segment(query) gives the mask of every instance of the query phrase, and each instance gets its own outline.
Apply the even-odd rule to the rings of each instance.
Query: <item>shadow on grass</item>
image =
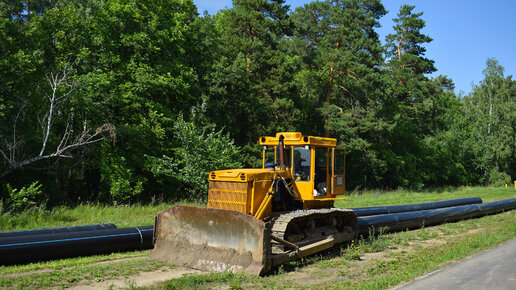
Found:
[[[349,258],[348,254],[346,253],[346,249],[353,247],[354,243],[351,242],[341,244],[329,249],[316,253],[312,255],[288,262],[286,263],[272,268],[265,276],[273,276],[297,271],[301,268],[316,264],[320,262],[336,258],[341,258],[351,260],[357,258]]]

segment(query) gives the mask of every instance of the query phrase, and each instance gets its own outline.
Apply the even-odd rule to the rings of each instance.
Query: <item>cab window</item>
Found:
[[[263,163],[266,168],[265,164],[274,164],[276,163],[275,158],[275,147],[273,146],[264,146],[264,159]]]
[[[294,157],[293,176],[296,181],[310,181],[310,171],[311,153],[309,148],[301,147],[294,147]]]
[[[319,147],[315,149],[315,154],[316,158],[315,163],[316,161],[316,167],[319,168],[326,168],[327,166],[327,148]]]
[[[345,169],[345,154],[343,150],[335,150],[335,175],[344,175]]]

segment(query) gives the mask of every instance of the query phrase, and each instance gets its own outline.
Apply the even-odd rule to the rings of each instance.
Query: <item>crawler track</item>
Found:
[[[266,224],[271,230],[271,234],[276,237],[287,241],[293,243],[298,246],[305,246],[325,239],[331,236],[338,235],[342,238],[351,241],[357,237],[357,231],[358,227],[356,217],[352,210],[346,209],[341,209],[332,208],[328,209],[299,210],[294,212],[285,213],[275,217]],[[273,248],[281,249],[285,247],[276,247]]]

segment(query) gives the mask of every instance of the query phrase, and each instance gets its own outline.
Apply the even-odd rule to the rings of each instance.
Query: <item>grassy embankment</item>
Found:
[[[243,274],[204,274],[190,275],[160,284],[156,288],[216,288],[220,287],[241,288],[265,287],[270,288],[353,288],[378,289],[391,287],[411,280],[425,273],[433,271],[516,237],[516,210],[506,213],[415,230],[382,235],[342,247],[331,252],[292,262],[277,269],[267,277],[255,277]],[[0,287],[64,287],[112,279],[128,279],[136,273],[155,270],[167,266],[147,259],[148,251],[77,258],[15,266],[0,266]],[[63,208],[29,211],[13,217],[4,212],[0,217],[0,229],[7,230],[111,222],[120,227],[152,224],[155,213],[169,206],[165,204],[143,206],[113,207],[84,205],[71,209]],[[366,192],[351,195],[350,199],[338,202],[336,207],[354,207],[405,204],[478,196],[487,202],[516,197],[516,191],[512,189],[474,188],[454,188],[425,192],[396,191],[392,192]],[[108,262],[122,259],[116,263]]]

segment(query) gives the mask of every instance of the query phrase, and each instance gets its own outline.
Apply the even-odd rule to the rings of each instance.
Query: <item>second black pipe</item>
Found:
[[[451,207],[463,205],[474,204],[478,204],[482,203],[482,199],[479,197],[472,197],[470,198],[465,198],[440,201],[425,203],[402,205],[388,206],[374,207],[352,208],[352,209],[357,217],[395,213],[407,212],[425,210],[439,208]]]
[[[454,222],[459,220],[487,215],[501,212],[516,209],[516,199],[509,199],[495,202],[480,204],[475,204],[452,207],[408,212],[369,216],[358,217],[359,235],[366,236],[372,232],[377,232],[380,228],[384,228],[387,232],[416,228],[450,222]]]

